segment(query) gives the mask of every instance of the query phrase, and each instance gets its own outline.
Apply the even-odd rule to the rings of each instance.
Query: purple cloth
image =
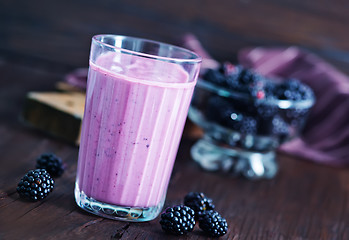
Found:
[[[241,64],[252,69],[266,76],[288,78],[290,77],[299,79],[311,87],[316,95],[316,102],[310,114],[306,125],[301,136],[281,146],[280,150],[315,162],[336,166],[340,166],[349,165],[349,78],[338,70],[315,55],[301,50],[295,47],[287,48],[260,48],[244,49],[239,52],[239,60]]]
[[[87,90],[86,89],[87,82],[88,68],[80,68],[76,69],[72,72],[68,73],[65,77],[64,81],[75,87],[77,87],[83,90]]]

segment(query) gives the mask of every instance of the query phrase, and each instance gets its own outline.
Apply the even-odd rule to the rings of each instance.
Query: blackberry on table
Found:
[[[196,192],[191,192],[187,194],[184,199],[184,205],[189,207],[194,210],[195,214],[195,218],[197,219],[202,212],[209,210],[213,210],[215,207],[211,199],[207,197],[202,193]]]
[[[202,213],[199,218],[199,227],[207,234],[212,237],[218,237],[222,236],[226,234],[228,230],[228,227],[226,219],[222,217],[219,213],[213,210],[209,210]]]
[[[54,181],[51,177],[49,173],[44,169],[35,169],[37,170],[32,170],[28,171],[20,181],[18,184],[17,188],[17,192],[18,192],[21,198],[24,198],[31,201],[36,201],[44,199],[53,189],[54,187]]]
[[[164,231],[175,235],[182,235],[193,230],[195,225],[194,212],[191,208],[187,206],[179,205],[180,206],[175,206],[171,208],[167,208],[161,215],[161,218],[160,223]]]
[[[45,153],[43,154],[37,158],[36,163],[36,168],[39,169],[46,169],[49,174],[54,177],[58,177],[62,175],[64,171],[62,160],[54,154],[52,153]]]

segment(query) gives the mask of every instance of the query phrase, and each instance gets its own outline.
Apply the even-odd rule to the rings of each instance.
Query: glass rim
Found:
[[[232,90],[219,86],[201,78],[198,78],[197,85],[197,87],[201,88],[214,93],[221,97],[232,98],[232,99],[236,98],[241,100],[252,101],[252,98],[248,96],[245,94]],[[315,103],[316,99],[314,95],[313,94],[312,98],[303,100],[294,100],[272,99],[261,99],[256,101],[261,104],[266,104],[272,106],[276,106],[280,108],[281,109],[288,109],[292,108],[297,107],[305,109],[313,107]]]
[[[188,63],[193,64],[202,62],[202,57],[193,51],[189,50],[188,49],[171,44],[165,43],[160,41],[152,40],[144,38],[128,36],[124,35],[112,34],[97,34],[92,37],[92,40],[100,44],[111,48],[116,49],[122,52],[147,58],[162,60],[164,61],[176,63]],[[189,55],[193,57],[194,58],[187,58],[189,59],[184,58],[166,57],[147,53],[139,52],[140,51],[131,50],[120,47],[115,46],[104,42],[99,39],[102,37],[111,37],[115,38],[117,37],[123,39],[130,39],[147,42],[155,44],[163,45],[176,50],[188,53]]]

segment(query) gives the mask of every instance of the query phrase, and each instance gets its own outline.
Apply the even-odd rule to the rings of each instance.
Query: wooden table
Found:
[[[4,33],[0,40],[0,239],[179,239],[163,233],[157,220],[145,223],[130,223],[103,219],[80,210],[75,203],[73,194],[78,148],[25,126],[18,120],[27,91],[52,91],[56,82],[62,80],[65,74],[77,67],[87,67],[90,37],[96,33],[109,32],[140,36],[175,43],[175,37],[187,31],[193,32],[202,39],[205,47],[219,60],[234,60],[236,51],[242,47],[250,45],[283,45],[296,44],[315,52],[348,73],[349,34],[345,30],[349,21],[347,3],[339,4],[331,3],[330,9],[322,4],[325,0],[312,3],[305,1],[241,1],[237,3],[230,1],[205,1],[204,5],[196,1],[179,1],[164,4],[160,1],[120,1],[116,3],[91,1],[75,2],[66,0],[54,3],[43,1],[1,1],[0,6],[0,34]],[[217,208],[228,221],[230,232],[220,239],[349,239],[349,170],[318,165],[279,153],[280,172],[273,180],[253,181],[203,171],[190,157],[189,149],[197,139],[191,132],[192,126],[188,122],[185,134],[182,139],[169,187],[165,205],[170,206],[181,203],[184,195],[190,191],[201,191],[213,199]],[[21,200],[15,190],[18,182],[25,172],[34,167],[36,157],[46,151],[54,152],[63,159],[67,167],[63,176],[57,179],[54,191],[43,201],[32,203]],[[196,226],[193,232],[182,239],[208,239]],[[294,25],[299,20],[302,24]]]

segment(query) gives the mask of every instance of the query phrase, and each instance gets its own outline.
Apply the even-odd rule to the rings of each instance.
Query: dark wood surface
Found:
[[[129,223],[104,219],[84,212],[76,206],[73,194],[78,148],[27,127],[18,120],[27,92],[52,90],[56,82],[62,80],[65,74],[77,67],[87,67],[91,35],[99,33],[113,33],[143,37],[174,43],[178,42],[183,33],[191,32],[197,35],[207,50],[218,60],[235,60],[238,49],[248,46],[280,46],[297,45],[320,55],[345,72],[349,74],[349,6],[349,2],[322,0],[315,1],[287,0],[201,1],[197,0],[177,1],[81,1],[3,1],[0,6],[0,239],[178,239],[162,232],[157,219],[146,223]],[[217,208],[228,221],[230,231],[221,239],[349,239],[349,176],[347,168],[332,168],[316,164],[279,153],[280,172],[273,180],[251,181],[202,171],[190,158],[189,149],[197,138],[191,124],[187,124],[172,175],[165,205],[169,206],[180,203],[188,191],[203,191],[214,200]],[[42,153],[52,151],[61,157],[68,167],[63,176],[57,179],[54,191],[43,201],[31,203],[21,200],[15,190],[18,182],[24,173],[35,166],[35,158]],[[182,239],[207,239],[197,226],[193,232]]]

